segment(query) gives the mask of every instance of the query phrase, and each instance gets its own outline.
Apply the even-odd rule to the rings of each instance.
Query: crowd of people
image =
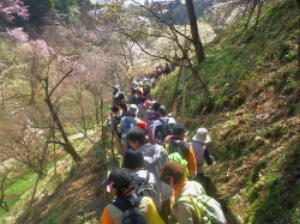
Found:
[[[187,141],[187,131],[184,125],[176,122],[175,118],[169,114],[166,108],[158,102],[152,99],[150,91],[155,81],[150,77],[142,79],[136,79],[132,81],[131,90],[128,96],[116,86],[113,91],[113,102],[110,126],[113,134],[117,140],[118,153],[122,159],[121,168],[116,168],[111,171],[106,182],[106,192],[115,196],[114,201],[106,206],[102,213],[100,224],[136,224],[145,223],[150,224],[177,223],[182,224],[209,223],[225,224],[226,219],[219,203],[206,193],[209,187],[205,182],[204,167],[204,161],[210,166],[214,161],[207,146],[211,139],[206,128],[198,128],[191,141]]]

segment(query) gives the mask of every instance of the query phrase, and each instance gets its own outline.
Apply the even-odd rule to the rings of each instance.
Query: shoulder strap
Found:
[[[187,195],[189,196],[184,196],[178,199],[177,203],[183,202],[187,202],[192,204],[193,210],[193,217],[194,217],[196,222],[193,223],[202,223],[203,215],[203,209],[198,206],[194,199],[191,195]],[[198,200],[197,197],[196,200]]]
[[[160,120],[163,126],[165,123],[160,117],[159,122]]]

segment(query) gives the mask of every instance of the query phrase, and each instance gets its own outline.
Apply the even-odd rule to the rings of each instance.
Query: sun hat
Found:
[[[129,149],[128,151],[127,149],[124,155],[123,163],[123,167],[129,169],[133,170],[141,168],[143,168],[144,164],[144,158],[142,152],[139,150],[135,150]]]
[[[117,168],[113,170],[112,171],[109,176],[107,182],[107,190],[108,192],[111,191],[111,187],[115,189],[116,189],[117,194],[124,194],[128,193],[134,189],[135,187],[134,181],[133,180],[128,170],[124,168]]]
[[[133,104],[131,104],[128,109],[128,113],[133,114],[137,114],[138,113],[138,109],[137,105]]]
[[[181,165],[179,163],[173,162],[167,162],[163,168],[159,171],[158,176],[162,181],[169,184],[169,181],[172,179],[175,185],[179,183],[185,176],[185,168]]]
[[[202,143],[208,143],[211,141],[211,137],[208,134],[208,130],[205,128],[199,128],[194,136],[193,136],[192,140],[195,141]]]

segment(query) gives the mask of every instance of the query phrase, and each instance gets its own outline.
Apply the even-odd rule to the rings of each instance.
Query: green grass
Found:
[[[290,147],[282,156],[283,158],[279,165],[275,164],[277,168],[277,173],[269,173],[260,181],[264,184],[257,183],[249,190],[248,194],[249,200],[253,200],[253,202],[249,208],[249,214],[254,214],[249,219],[249,223],[257,224],[264,223],[277,223],[300,224],[300,203],[300,184],[299,180],[300,158],[300,141],[295,145]]]
[[[9,184],[5,191],[5,201],[7,202],[10,209],[17,205],[21,198],[27,191],[31,189],[31,188],[34,184],[36,179],[36,174],[31,171],[27,171],[23,173],[22,174],[15,177],[11,180],[10,179]],[[4,223],[4,217],[10,213],[8,212],[7,212],[1,208],[0,209],[0,224]]]
[[[299,180],[300,158],[300,143],[288,145],[283,142],[297,135],[297,129],[284,121],[300,116],[300,83],[296,76],[298,68],[297,61],[297,54],[298,40],[297,13],[294,0],[274,0],[268,2],[263,8],[257,31],[253,29],[253,20],[248,30],[243,30],[247,18],[243,18],[237,23],[226,28],[222,34],[205,48],[206,54],[206,60],[197,66],[198,73],[205,79],[212,95],[205,94],[200,85],[188,71],[187,75],[187,90],[186,120],[190,122],[189,131],[193,130],[201,125],[212,129],[215,135],[212,146],[217,165],[224,168],[217,170],[210,170],[210,174],[215,174],[211,177],[219,182],[220,186],[226,186],[232,179],[225,180],[224,175],[229,166],[237,167],[241,174],[238,187],[229,185],[239,192],[237,197],[228,196],[229,205],[235,209],[247,224],[300,224],[300,184]],[[278,110],[272,119],[263,124],[255,124],[256,116],[261,112],[258,107],[251,108],[244,103],[248,102],[253,103],[262,98],[261,93],[267,93],[266,89],[271,89],[272,96],[267,99],[274,108],[277,100],[285,99],[289,100],[285,108],[278,104]],[[178,77],[177,70],[174,73],[160,81],[153,92],[156,98],[166,105],[170,102],[171,90]],[[181,104],[182,96],[180,88],[176,97],[177,106]],[[247,171],[242,172],[239,168],[243,168],[246,163]],[[241,202],[245,203],[245,207],[242,207]],[[235,112],[242,114],[235,116]],[[222,129],[216,130],[215,126]],[[281,113],[287,108],[287,112]],[[229,117],[223,117],[228,113]],[[227,131],[222,133],[223,128]],[[227,177],[234,179],[238,177]],[[274,99],[275,104],[271,104]]]
[[[242,19],[239,23],[230,26],[212,43],[205,49],[206,53],[206,60],[196,66],[199,73],[206,81],[212,94],[211,97],[203,92],[199,83],[191,77],[190,71],[187,75],[188,77],[187,105],[188,117],[193,117],[206,108],[206,113],[221,111],[226,108],[235,109],[244,104],[247,97],[248,91],[244,88],[243,83],[249,79],[254,78],[262,78],[263,73],[274,72],[273,68],[279,68],[290,63],[295,64],[297,49],[297,13],[293,0],[275,0],[264,6],[257,31],[250,29],[243,31],[246,18]],[[167,106],[170,100],[163,96],[172,96],[171,91],[176,80],[177,74],[172,74],[159,83],[159,87],[153,92],[155,96],[162,100]],[[274,85],[283,86],[288,82],[288,86],[283,90],[281,90],[281,94],[292,94],[299,84],[294,78],[296,73],[295,66],[290,66],[288,71],[284,71],[284,78],[279,79]],[[181,97],[179,92],[177,99],[180,101]],[[299,109],[295,108],[297,113]]]

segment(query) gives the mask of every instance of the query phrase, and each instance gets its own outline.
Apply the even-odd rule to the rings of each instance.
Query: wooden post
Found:
[[[186,68],[182,68],[181,73],[182,71],[182,84],[183,88],[182,97],[181,114],[181,123],[185,124],[186,110],[186,85],[187,81]]]

